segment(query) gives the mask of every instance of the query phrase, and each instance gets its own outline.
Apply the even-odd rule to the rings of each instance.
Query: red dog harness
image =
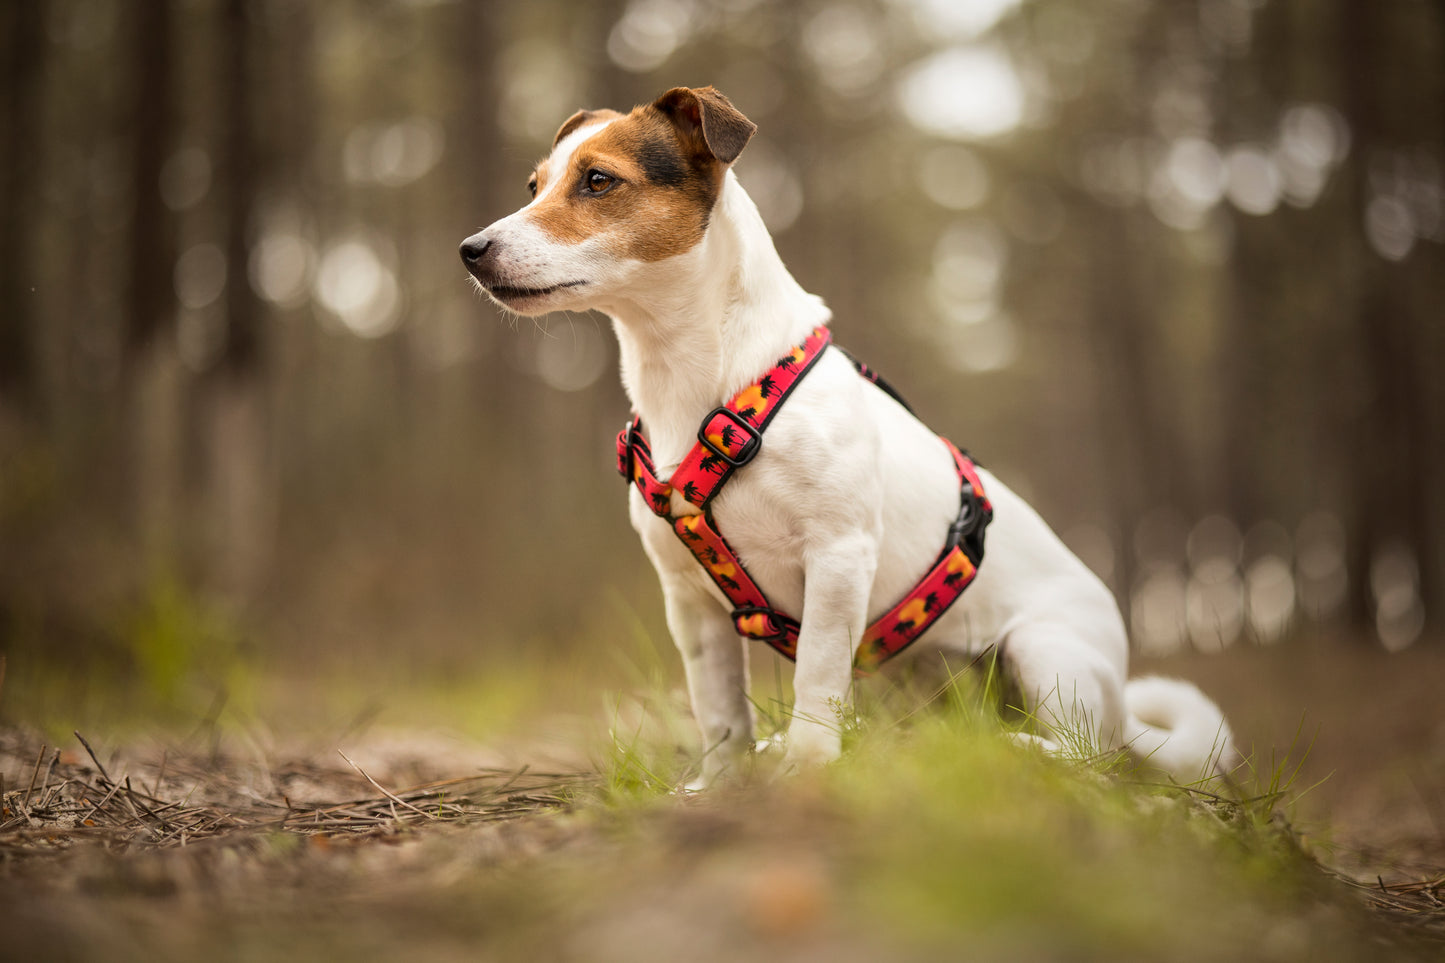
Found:
[[[800,622],[773,607],[716,527],[709,505],[734,472],[754,459],[761,450],[764,430],[795,386],[804,377],[831,342],[830,331],[820,326],[757,380],[702,420],[696,443],[667,482],[658,478],[639,419],[630,420],[617,437],[618,473],[637,486],[650,510],[667,522],[733,606],[732,618],[738,634],[767,643],[784,656],[795,659]],[[972,460],[946,439],[941,439],[952,454],[961,483],[961,508],[935,564],[911,592],[866,629],[854,659],[855,672],[866,673],[911,644],[953,604],[974,578],[983,556],[984,531],[993,513]],[[671,512],[671,494],[676,490],[702,513],[674,516]],[[903,404],[902,399],[868,367],[854,361],[861,375]]]

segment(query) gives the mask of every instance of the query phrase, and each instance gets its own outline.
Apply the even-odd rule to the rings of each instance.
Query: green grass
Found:
[[[901,953],[944,959],[951,948],[966,947],[969,959],[1354,959],[1370,955],[1381,932],[1337,884],[1322,873],[1287,822],[1290,780],[1302,762],[1298,747],[1255,772],[1241,771],[1236,784],[1162,785],[1120,753],[1096,753],[1083,738],[1063,739],[1075,758],[1053,758],[1007,737],[1027,720],[1004,721],[992,676],[982,669],[916,710],[886,691],[844,716],[845,758],[821,771],[776,781],[767,756],[758,759],[743,786],[682,800],[671,794],[695,771],[696,760],[677,747],[678,721],[614,728],[604,765],[603,821],[635,843],[609,860],[609,873],[656,873],[649,825],[727,820],[729,842],[692,854],[692,872],[708,875],[707,863],[730,864],[744,854],[781,869],[791,862],[827,869],[803,881],[821,890],[827,911],[807,925],[844,941],[881,942]],[[787,713],[760,712],[765,728],[782,727]],[[646,708],[654,714],[672,712],[675,700],[657,698]],[[766,851],[781,838],[780,852]]]
[[[855,704],[837,707],[845,756],[825,769],[780,778],[775,750],[756,755],[740,783],[696,795],[678,792],[698,771],[703,753],[672,666],[652,657],[612,667],[620,686],[599,705],[595,665],[562,679],[554,667],[517,665],[494,677],[317,684],[318,714],[363,730],[375,704],[392,720],[492,734],[571,697],[593,718],[596,788],[579,789],[573,810],[504,823],[425,829],[361,846],[235,843],[34,866],[39,879],[76,871],[86,886],[46,889],[0,874],[0,923],[41,942],[58,930],[45,919],[75,921],[57,958],[269,960],[332,957],[352,959],[702,961],[828,959],[832,963],[884,960],[1347,960],[1430,956],[1365,913],[1352,892],[1323,873],[1288,822],[1292,783],[1305,751],[1299,744],[1240,775],[1238,787],[1163,785],[1118,753],[1099,753],[1083,738],[1063,738],[1069,758],[1052,757],[1009,738],[1030,721],[1005,705],[988,659],[962,671],[956,683],[931,690],[875,684],[858,689]],[[784,731],[791,717],[787,672],[763,670],[754,696],[762,738]],[[175,880],[172,897],[130,896],[131,880]],[[277,700],[294,708],[305,687]]]

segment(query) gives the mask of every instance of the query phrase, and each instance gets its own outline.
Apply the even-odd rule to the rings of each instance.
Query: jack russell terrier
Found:
[[[1122,747],[1185,782],[1221,772],[1238,758],[1221,711],[1192,684],[1157,677],[1126,682],[1129,641],[1115,598],[1024,501],[923,425],[892,392],[828,341],[829,309],[789,275],[755,206],[730,169],[757,128],[716,89],[676,88],[629,113],[583,110],[568,118],[529,180],[532,202],[464,241],[459,253],[477,284],[507,311],[523,315],[596,309],[611,317],[620,346],[622,380],[637,416],[619,436],[619,468],[632,484],[629,514],[662,583],[669,627],[684,663],[693,710],[705,745],[700,786],[733,771],[754,743],[746,643],[759,638],[796,660],[794,713],[786,737],[785,769],[827,763],[840,755],[840,715],[856,676],[918,639],[909,656],[932,650],[965,662],[994,645],[1039,731],[1024,738],[1059,752],[1063,730],[1105,749]]]

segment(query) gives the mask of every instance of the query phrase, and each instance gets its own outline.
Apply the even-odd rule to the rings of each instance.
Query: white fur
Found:
[[[795,714],[786,739],[788,767],[825,763],[840,754],[837,709],[850,698],[852,654],[866,626],[911,589],[935,559],[960,500],[952,457],[934,433],[861,377],[837,351],[827,351],[768,427],[760,456],[731,479],[712,505],[716,521],[772,604],[802,619],[795,678]],[[831,314],[818,298],[803,291],[784,266],[755,207],[730,170],[702,241],[686,253],[644,265],[611,252],[605,235],[571,246],[551,241],[519,211],[484,232],[501,243],[508,283],[535,288],[582,280],[524,311],[597,308],[611,317],[620,346],[623,383],[648,435],[659,476],[666,478],[691,447],[703,416],[750,383]],[[995,643],[1042,729],[1041,742],[1052,746],[1050,726],[1069,726],[1104,748],[1126,745],[1181,779],[1192,779],[1234,751],[1220,710],[1188,683],[1140,680],[1125,688],[1128,648],[1125,626],[1111,593],[1063,544],[1031,508],[988,472],[980,472],[995,511],[979,576],[962,597],[901,659],[952,652],[955,665]],[[630,485],[630,515],[665,590],[667,622],[684,661],[692,703],[706,748],[701,782],[710,783],[734,766],[752,744],[754,720],[748,694],[748,644],[734,630],[727,601],[664,521],[654,516]],[[596,128],[585,128],[563,140],[550,162],[556,185],[571,150]],[[674,494],[674,514],[697,511]]]
[[[1151,676],[1130,680],[1125,685],[1125,698],[1130,711],[1124,736],[1129,749],[1148,766],[1159,768],[1185,782],[1206,778],[1233,768],[1239,762],[1230,731],[1217,707],[1193,684],[1179,680]]]

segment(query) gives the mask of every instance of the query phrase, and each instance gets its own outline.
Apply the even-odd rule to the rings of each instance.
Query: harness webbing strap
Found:
[[[617,437],[618,469],[623,478],[636,485],[651,511],[669,522],[677,536],[733,606],[732,619],[740,635],[766,642],[786,658],[795,659],[800,622],[772,607],[714,523],[709,504],[727,480],[761,451],[764,430],[783,402],[831,342],[830,332],[821,325],[762,376],[703,419],[695,443],[666,482],[658,477],[639,419],[629,421]],[[936,562],[915,588],[867,629],[854,657],[855,673],[865,674],[913,642],[952,605],[973,580],[983,556],[983,532],[993,513],[972,460],[944,438],[953,457],[960,478],[961,508]],[[886,382],[849,356],[862,376],[908,407]],[[671,498],[675,489],[702,513],[673,516]]]
[[[796,346],[776,361],[769,371],[737,393],[729,402],[709,413],[697,431],[698,442],[686,454],[667,482],[659,479],[638,418],[628,422],[618,437],[618,472],[635,483],[656,515],[667,515],[672,491],[676,488],[689,503],[703,509],[737,469],[751,461],[761,449],[762,433],[798,382],[809,371],[832,339],[830,330],[819,325],[801,345]]]
[[[855,670],[866,673],[911,644],[957,600],[976,576],[983,553],[983,530],[992,516],[992,508],[984,493],[972,461],[947,439],[942,439],[953,456],[961,485],[961,507],[959,516],[950,528],[947,542],[934,566],[904,599],[868,627],[855,655]]]
[[[709,513],[680,516],[671,520],[674,531],[733,605],[732,619],[739,634],[765,642],[789,659],[794,659],[800,626],[797,621],[772,608],[766,597],[747,573],[737,555],[715,527]]]

